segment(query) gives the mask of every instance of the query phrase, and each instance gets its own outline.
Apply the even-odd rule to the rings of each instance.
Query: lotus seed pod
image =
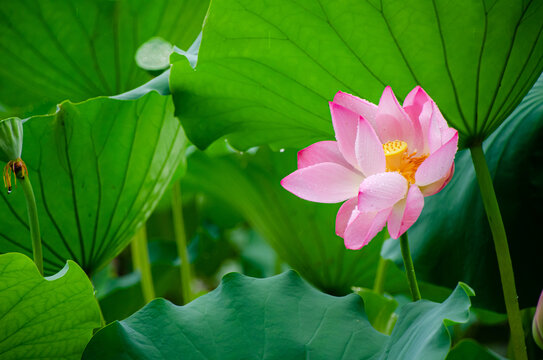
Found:
[[[14,117],[0,120],[0,160],[7,163],[7,162],[21,158],[23,142],[23,127],[22,120],[18,118]]]

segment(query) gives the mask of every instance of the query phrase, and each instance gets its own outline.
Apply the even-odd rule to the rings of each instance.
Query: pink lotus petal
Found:
[[[360,117],[358,125],[357,135],[355,145],[355,152],[358,162],[359,168],[366,177],[378,173],[384,172],[386,169],[386,161],[383,146],[380,141],[370,123],[370,122],[362,117]]]
[[[447,177],[453,164],[455,155],[457,150],[458,138],[458,133],[454,133],[456,134],[445,144],[432,154],[420,165],[415,174],[415,181],[418,186],[425,186],[433,183]]]
[[[429,144],[428,146],[429,131],[432,117],[433,109],[433,100],[425,103],[422,107],[421,113],[419,115],[419,122],[421,127],[422,135],[422,139],[418,140],[423,143],[423,149],[420,151],[416,151],[420,154],[430,154]]]
[[[390,213],[391,209],[385,209],[385,210],[378,212],[363,213],[356,210],[353,212],[353,216],[344,233],[344,243],[347,249],[358,250],[369,243],[383,228]]]
[[[363,178],[360,174],[346,168],[336,163],[321,163],[303,168],[296,171],[281,180],[281,184],[284,188],[299,197],[306,200],[324,203],[334,203],[343,201],[357,196],[359,184],[362,182]]]
[[[388,230],[391,237],[395,239],[399,238],[404,232],[416,222],[422,211],[424,204],[424,197],[417,185],[411,185],[408,192],[406,199],[404,199],[395,204],[388,218]]]
[[[442,145],[443,145],[451,140],[454,136],[458,134],[457,130],[453,128],[451,128],[447,126],[447,127],[441,129]]]
[[[410,149],[414,148],[413,138],[414,136],[414,129],[410,118],[398,102],[391,88],[387,86],[384,91],[379,102],[378,111],[375,122],[376,132],[383,144],[389,141],[400,140],[405,141]]]
[[[340,208],[337,214],[336,221],[336,234],[341,237],[344,237],[344,233],[353,212],[356,208],[358,200],[354,197],[346,201]]]
[[[431,184],[424,186],[420,187],[420,189],[422,193],[425,197],[433,195],[439,192],[449,183],[453,176],[455,167],[454,163],[453,161],[453,165],[451,167],[449,175],[443,179],[437,181]]]
[[[331,162],[339,164],[347,168],[352,168],[343,157],[343,156],[339,150],[338,145],[336,141],[320,141],[309,146],[303,149],[298,152],[298,167],[299,169],[320,163]]]
[[[443,145],[449,141],[457,132],[455,129],[449,128],[447,123],[436,104],[433,102],[431,102],[432,106],[432,113],[430,121],[428,128],[427,138],[428,144],[428,149],[431,154],[441,147]]]
[[[404,101],[403,106],[406,111],[408,107],[412,107],[416,114],[417,119],[418,116],[422,110],[422,106],[428,101],[432,101],[431,97],[419,86],[416,86],[413,90],[409,92]]]
[[[378,106],[365,100],[350,94],[339,91],[335,96],[333,102],[338,104],[349,109],[354,112],[360,115],[370,122],[373,127],[375,124],[375,118],[378,110]]]
[[[410,151],[416,151],[420,154],[424,153],[425,144],[424,137],[424,133],[422,128],[421,121],[419,118],[422,112],[424,106],[427,102],[431,102],[432,100],[429,96],[420,86],[416,86],[407,96],[404,101],[403,106],[404,109],[411,119],[413,125],[414,131],[414,140],[413,144],[414,148]]]
[[[407,180],[401,175],[395,172],[386,172],[373,175],[366,178],[360,185],[358,196],[358,209],[362,212],[374,212],[383,210],[391,207],[406,196],[408,188]]]
[[[355,145],[359,116],[359,115],[344,107],[330,101],[330,106],[332,121],[339,149],[346,161],[356,168],[358,165],[355,153]]]

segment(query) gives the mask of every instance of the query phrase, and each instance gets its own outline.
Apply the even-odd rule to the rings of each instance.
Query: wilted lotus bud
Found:
[[[9,161],[18,159],[21,157],[23,141],[23,129],[22,120],[18,118],[13,117],[1,120],[0,121],[0,160],[7,163]]]
[[[0,160],[7,163],[4,169],[3,177],[5,185],[9,192],[11,192],[11,172],[15,173],[16,176],[19,171],[22,177],[26,176],[27,170],[25,165],[21,158],[23,139],[23,127],[21,119],[15,117],[0,120]]]
[[[538,303],[533,321],[532,327],[532,331],[534,340],[539,347],[543,350],[543,292],[542,290]]]

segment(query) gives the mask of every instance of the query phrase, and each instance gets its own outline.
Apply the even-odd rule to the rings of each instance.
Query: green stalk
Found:
[[[401,250],[405,268],[408,282],[413,301],[417,301],[421,299],[421,297],[417,281],[413,263],[411,256],[408,241],[407,231],[401,235],[400,240]]]
[[[138,231],[134,237],[131,244],[132,256],[134,269],[140,271],[143,296],[146,304],[155,298],[154,286],[153,283],[151,270],[148,252],[146,228],[144,224]]]
[[[484,206],[493,237],[499,268],[504,296],[505,303],[508,316],[514,355],[515,360],[527,360],[527,355],[524,334],[515,283],[512,263],[509,251],[508,243],[492,180],[481,144],[480,143],[470,147],[471,155],[479,185]]]
[[[94,297],[98,307],[100,318],[100,327],[93,330],[93,335],[103,328],[107,325],[105,318],[103,314],[102,308],[97,296],[96,287],[93,281],[89,278],[91,281],[94,291]]]
[[[373,291],[381,295],[383,295],[384,291],[384,282],[386,277],[386,273],[388,266],[388,261],[382,257],[380,255],[379,259],[377,271],[374,284]]]
[[[98,298],[98,293],[96,289],[96,285],[93,279],[94,278],[89,278],[92,284],[94,292],[94,297],[98,306],[100,318],[100,327],[95,329],[94,330],[93,334],[95,333],[107,325],[107,323],[103,314],[102,308],[100,302]],[[111,271],[110,277],[114,275],[114,271]],[[116,273],[115,276],[117,275]]]
[[[43,256],[37,209],[35,198],[31,183],[28,175],[23,177],[18,177],[25,196],[28,214],[30,232],[32,243],[33,255],[34,261],[41,275],[44,276],[43,267]]]
[[[184,222],[182,208],[182,203],[181,190],[179,182],[175,182],[172,189],[172,209],[174,228],[174,233],[178,251],[178,255],[181,261],[180,273],[181,277],[181,287],[183,304],[188,304],[192,299],[191,280],[191,270],[188,256]]]
[[[107,324],[103,314],[103,312],[101,308],[100,304],[96,296],[95,297],[95,298],[97,302],[100,316],[101,324],[100,329],[106,326]]]

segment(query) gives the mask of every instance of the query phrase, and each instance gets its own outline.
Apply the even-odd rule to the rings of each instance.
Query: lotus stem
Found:
[[[388,261],[381,256],[379,256],[379,258],[377,270],[373,289],[374,291],[375,292],[381,295],[384,293],[384,284],[386,276],[386,274],[388,266]]]
[[[412,298],[414,302],[415,302],[421,299],[420,291],[418,285],[415,272],[413,263],[409,248],[407,232],[406,232],[400,236],[400,243],[403,260],[409,286]]]
[[[499,267],[505,303],[508,316],[514,355],[515,360],[528,360],[521,317],[514,277],[514,273],[505,230],[495,192],[492,179],[487,164],[481,142],[470,147],[471,155],[480,189],[483,202],[492,234]]]
[[[178,181],[174,183],[172,190],[172,209],[174,228],[174,233],[178,251],[178,255],[181,261],[180,268],[182,298],[183,304],[189,303],[192,299],[191,281],[192,281],[190,265],[188,255],[186,238],[182,206],[181,188]]]
[[[100,319],[100,324],[101,322],[100,329],[106,326],[107,324],[107,323],[103,314],[103,312],[100,304],[98,299],[95,294],[95,298],[97,302],[99,311]]]
[[[142,290],[145,302],[148,303],[155,298],[155,294],[148,251],[147,242],[147,234],[145,225],[143,225],[137,232],[132,241],[131,245],[133,265],[135,270],[139,271],[141,275],[141,280]]]
[[[40,232],[37,208],[33,189],[28,174],[24,175],[22,173],[18,173],[17,177],[18,177],[25,196],[27,208],[29,223],[30,233],[32,244],[34,262],[39,272],[42,276],[44,275],[43,266],[43,256]]]

